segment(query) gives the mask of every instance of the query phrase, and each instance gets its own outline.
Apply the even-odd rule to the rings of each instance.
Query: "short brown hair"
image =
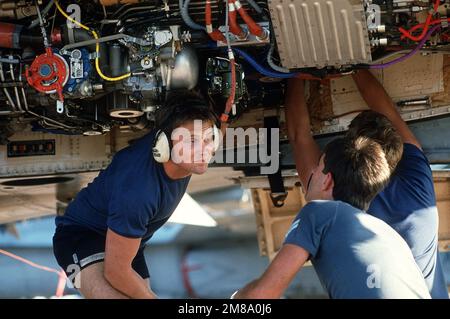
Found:
[[[196,120],[209,121],[213,124],[218,125],[218,119],[217,115],[207,102],[203,96],[196,92],[191,90],[176,90],[168,92],[164,106],[158,109],[155,115],[155,124],[156,128],[164,131],[170,135],[174,129],[187,122]]]
[[[356,139],[344,138],[335,139],[327,145],[325,149],[324,166],[323,174],[331,173],[334,179],[333,198],[350,204],[353,206],[363,210],[367,210],[370,203],[377,194],[385,187],[388,182],[390,174],[390,169],[384,153],[380,144],[369,138],[363,137],[357,137]]]
[[[349,126],[349,130],[347,133],[347,137],[354,139],[361,136],[372,139],[380,144],[385,154],[392,173],[395,169],[403,154],[403,142],[400,135],[397,132],[390,121],[383,115],[377,112],[371,111],[364,111],[354,118]]]

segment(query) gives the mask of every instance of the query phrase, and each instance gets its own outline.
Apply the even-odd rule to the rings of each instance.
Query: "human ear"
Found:
[[[325,177],[322,184],[322,192],[328,192],[332,194],[333,186],[334,188],[334,180],[332,175],[329,171],[325,176]]]

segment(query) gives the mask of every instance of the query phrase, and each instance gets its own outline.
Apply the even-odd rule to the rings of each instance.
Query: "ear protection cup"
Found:
[[[165,107],[160,109],[161,113],[157,114],[157,126],[159,129],[156,134],[155,137],[152,150],[153,156],[156,162],[164,163],[170,160],[172,148],[171,130],[174,129],[171,124],[171,121],[187,111],[192,110],[199,112],[199,110],[205,111],[210,113],[210,118],[214,118],[213,133],[213,149],[215,153],[220,146],[221,141],[220,140],[221,134],[217,125],[218,121],[217,117],[213,110],[206,104],[201,103],[198,98],[191,98],[182,96],[184,105],[190,105],[189,109],[174,102],[175,101],[180,101],[180,97],[175,96],[167,101]]]
[[[162,130],[160,130],[156,133],[152,149],[153,156],[155,160],[159,163],[164,163],[170,160],[170,158],[172,147],[172,142],[168,135]],[[219,149],[220,145],[220,131],[215,124],[213,127],[213,141],[214,145],[213,150],[215,152]]]
[[[159,163],[163,163],[168,162],[170,158],[171,148],[171,140],[163,130],[159,130],[156,134],[153,145],[152,151],[154,159]]]

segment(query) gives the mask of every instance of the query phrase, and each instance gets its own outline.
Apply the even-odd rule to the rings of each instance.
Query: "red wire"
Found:
[[[206,0],[205,9],[205,23],[208,31],[208,27],[212,28],[212,18],[211,5],[210,0]],[[225,42],[226,40],[224,35],[219,30],[215,29],[210,32],[208,32],[208,33],[212,40]]]
[[[2,254],[19,261],[28,265],[35,268],[45,271],[55,273],[59,276],[59,279],[57,289],[55,295],[58,297],[62,297],[64,293],[64,289],[66,281],[66,276],[63,270],[60,271],[44,266],[39,265],[33,262],[16,255],[13,254],[4,250],[0,249],[0,254]]]
[[[403,28],[399,28],[399,31],[406,37],[416,42],[417,42],[423,39],[423,37],[427,34],[430,24],[432,16],[431,12],[427,17],[427,20],[426,20],[424,29],[423,29],[421,34],[419,36],[415,36],[411,35],[411,31],[410,30],[406,30]]]
[[[245,9],[240,3],[239,1],[238,1],[239,5],[236,4],[237,0],[233,0],[233,4],[234,3],[237,10],[244,21],[247,25],[250,32],[252,34],[258,37],[260,37],[264,35],[264,31],[261,26],[258,25],[248,14]],[[240,5],[239,9],[238,7]]]
[[[205,9],[205,21],[206,25],[210,25],[212,24],[212,20],[211,5],[210,0],[206,0]]]
[[[231,69],[231,90],[229,98],[227,99],[226,106],[224,114],[229,115],[235,102],[236,86],[236,70],[235,61],[234,59],[230,59]]]
[[[424,28],[419,36],[414,36],[410,33],[415,30],[412,29],[418,26],[416,26],[409,30],[405,30],[405,29],[400,27],[399,30],[403,35],[405,37],[417,42],[422,40],[427,33],[431,23],[431,20],[433,16],[433,14],[437,12],[440,2],[440,0],[436,0],[433,7],[434,11],[434,13],[429,13],[427,17],[426,21],[424,25]]]
[[[220,118],[221,123],[228,123],[229,115],[232,110],[234,103],[235,105],[236,85],[236,68],[234,55],[232,50],[229,47],[228,55],[231,68],[231,89],[230,94],[226,102],[225,109]],[[229,10],[229,21],[230,31],[238,36],[242,36],[244,32],[237,23],[236,11],[234,7],[233,0],[228,0],[229,9],[231,9],[232,6],[234,10]]]
[[[421,24],[416,25],[409,30],[410,34],[411,33],[424,26],[425,24],[423,23]],[[430,22],[430,26],[434,25],[439,24],[442,22],[441,19],[436,19]],[[449,22],[450,22],[450,18],[445,19]],[[403,40],[405,36],[402,36],[402,38]]]
[[[232,33],[237,36],[241,38],[245,35],[245,33],[237,22],[237,14],[235,9],[229,11],[229,28]],[[234,7],[233,0],[228,0],[228,4]]]
[[[438,9],[440,4],[440,0],[436,0],[436,2],[434,4],[434,12],[437,12]]]

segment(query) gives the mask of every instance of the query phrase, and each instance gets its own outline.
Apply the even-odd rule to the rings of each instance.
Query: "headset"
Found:
[[[171,153],[173,147],[173,143],[171,137],[171,133],[168,129],[171,118],[176,111],[177,110],[165,110],[165,115],[159,126],[159,128],[155,136],[152,149],[153,156],[156,162],[161,163],[165,163],[169,161]],[[220,145],[220,131],[216,123],[213,126],[213,136],[214,146],[213,151],[216,152]],[[211,109],[210,111],[207,105],[201,105],[197,107],[208,108],[209,112],[213,112]]]

